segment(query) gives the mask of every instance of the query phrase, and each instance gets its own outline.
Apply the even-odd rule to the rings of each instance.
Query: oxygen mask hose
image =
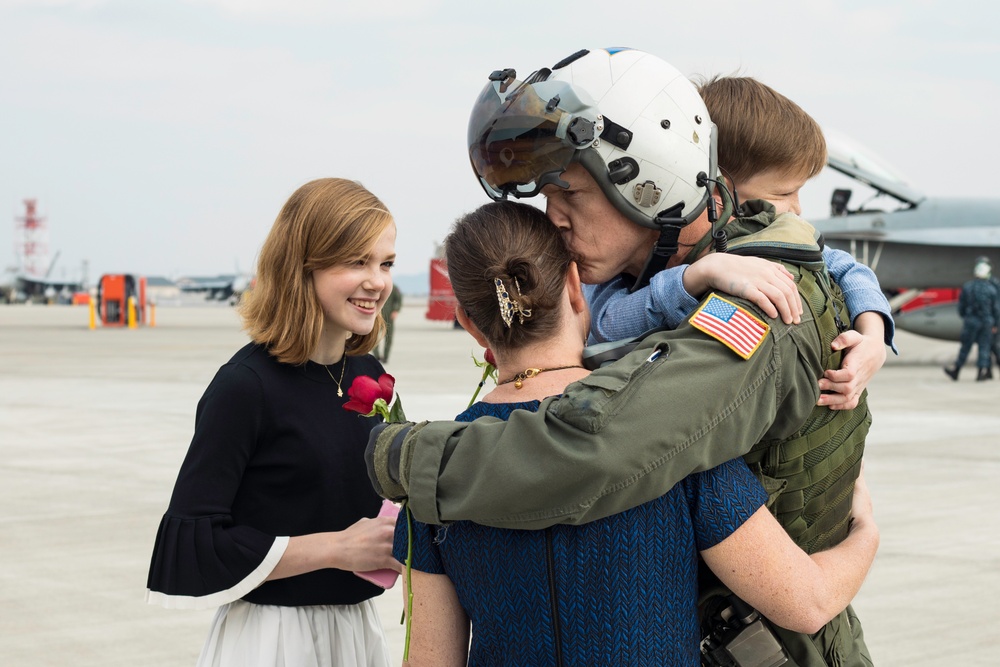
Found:
[[[728,246],[728,242],[726,233],[724,227],[733,215],[736,208],[735,198],[726,186],[724,182],[720,181],[715,181],[722,200],[722,214],[719,218],[721,225],[715,220],[712,221],[713,229],[712,235],[715,251],[721,253],[726,253]]]
[[[710,195],[709,212],[710,228],[700,240],[691,247],[684,259],[684,263],[694,262],[711,243],[715,252],[727,252],[727,239],[724,228],[734,214],[735,208],[733,196],[723,182],[705,177],[701,179],[699,184],[709,189],[709,183],[715,183],[722,199],[722,208],[721,215],[716,215],[714,200]]]

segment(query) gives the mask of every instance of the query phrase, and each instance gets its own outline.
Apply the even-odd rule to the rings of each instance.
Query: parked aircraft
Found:
[[[58,251],[53,258],[44,276],[30,275],[22,269],[18,269],[12,272],[12,277],[6,288],[6,299],[8,303],[23,303],[31,301],[56,303],[54,302],[70,303],[74,293],[83,290],[81,280],[54,279],[50,277],[60,254]]]
[[[230,274],[210,277],[193,276],[181,278],[175,281],[178,287],[184,292],[205,293],[205,299],[223,301],[228,300],[230,304],[235,305],[245,291],[251,287],[253,280],[251,276],[243,274]]]
[[[957,289],[972,278],[972,269],[977,258],[984,255],[991,258],[994,266],[1000,267],[1000,199],[938,198],[928,197],[908,184],[880,159],[847,139],[827,132],[828,167],[859,182],[874,192],[866,201],[851,208],[852,189],[835,189],[831,199],[831,218],[811,221],[823,235],[827,245],[847,251],[875,272],[893,307],[896,326],[900,329],[927,336],[957,341],[962,326],[956,308]]]

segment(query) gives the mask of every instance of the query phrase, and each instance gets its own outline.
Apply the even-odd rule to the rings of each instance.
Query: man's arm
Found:
[[[693,471],[706,470],[742,454],[761,439],[784,438],[796,431],[816,404],[821,367],[819,338],[811,319],[793,326],[771,319],[771,330],[749,359],[743,360],[724,345],[686,323],[677,330],[652,335],[627,357],[567,387],[563,396],[547,399],[538,412],[516,411],[508,421],[481,419],[471,423],[431,422],[418,425],[405,434],[395,425],[373,437],[366,455],[375,486],[386,496],[407,496],[415,518],[429,524],[467,519],[491,526],[515,528],[540,528],[559,523],[586,523],[657,498]],[[652,360],[654,348],[661,352]]]

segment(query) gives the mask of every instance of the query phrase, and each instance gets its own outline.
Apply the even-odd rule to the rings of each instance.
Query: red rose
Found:
[[[384,373],[378,378],[378,384],[382,392],[381,397],[388,403],[392,401],[394,391],[395,378],[389,374]]]
[[[485,361],[495,367],[497,366],[495,358],[491,349],[487,348],[484,355]]]
[[[364,415],[371,415],[375,408],[375,402],[381,398],[386,405],[392,400],[395,380],[390,374],[382,374],[377,381],[369,376],[361,375],[355,378],[348,390],[349,401],[344,405],[345,409],[352,410]]]

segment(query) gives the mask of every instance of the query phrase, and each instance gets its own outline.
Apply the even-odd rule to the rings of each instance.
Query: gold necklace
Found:
[[[527,379],[533,378],[544,372],[562,370],[574,368],[584,368],[580,365],[571,365],[567,366],[547,368],[528,368],[508,379],[498,382],[498,386],[512,382],[517,390],[521,389],[523,385],[523,381]]]
[[[342,370],[340,376],[340,380],[337,380],[332,374],[327,366],[323,364],[323,367],[331,378],[337,385],[337,397],[343,397],[343,392],[341,387],[341,383],[343,379],[346,368],[346,364],[347,358],[346,353],[342,360]]]

